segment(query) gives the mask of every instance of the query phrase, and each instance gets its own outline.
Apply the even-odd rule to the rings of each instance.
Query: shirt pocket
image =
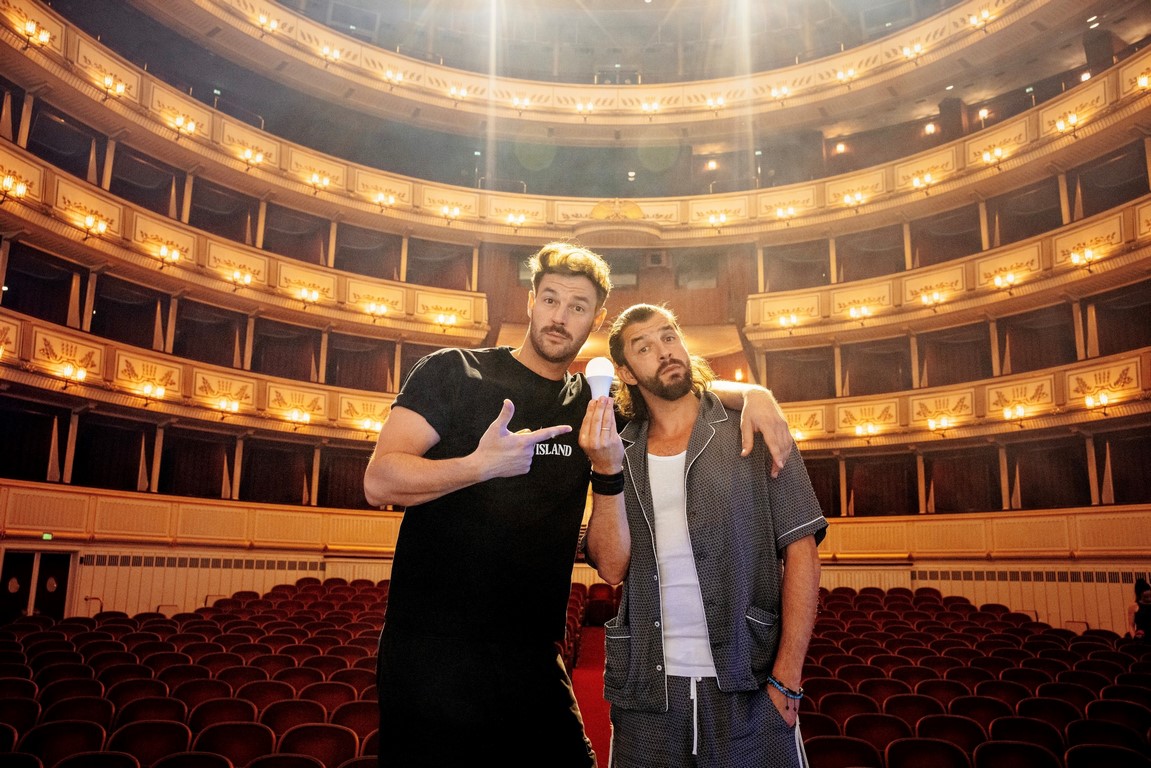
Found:
[[[621,617],[617,616],[605,623],[605,663],[604,682],[606,688],[615,689],[621,689],[627,684],[630,662],[632,641],[630,628],[628,624],[619,622]]]
[[[765,678],[770,671],[777,651],[780,629],[780,622],[778,613],[755,606],[749,606],[745,614],[745,618],[750,640],[749,656],[751,669],[757,680]]]

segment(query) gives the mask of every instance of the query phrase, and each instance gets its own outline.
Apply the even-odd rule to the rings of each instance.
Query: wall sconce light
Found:
[[[802,430],[796,429],[792,429],[791,434],[793,438],[797,443],[804,440],[806,436]]]
[[[105,94],[102,101],[107,101],[109,97],[114,96],[118,97],[124,94],[126,88],[125,83],[109,74],[104,76],[102,83]]]
[[[4,204],[10,196],[18,200],[23,199],[27,193],[27,184],[12,174],[6,174],[0,182],[0,204]]]
[[[107,230],[108,222],[101,218],[92,214],[86,215],[83,223],[83,227],[85,231],[84,242],[94,235],[98,237],[104,234]]]
[[[460,208],[457,206],[452,206],[444,205],[441,210],[441,214],[446,221],[449,227],[453,221],[457,220],[460,214]]]
[[[1086,406],[1090,411],[1098,410],[1103,416],[1107,416],[1107,408],[1109,404],[1109,397],[1108,393],[1104,391],[1096,395],[1087,395],[1084,400]]]
[[[340,49],[325,45],[321,51],[321,57],[324,61],[324,68],[326,69],[332,63],[337,63],[340,59],[341,54]]]
[[[467,98],[467,88],[460,86],[459,87],[452,85],[449,90],[449,95],[456,104],[461,100]]]
[[[938,306],[945,302],[945,296],[936,290],[930,293],[925,292],[921,294],[921,301],[923,305],[930,308],[934,313],[938,311]]]
[[[936,123],[928,121],[924,126],[924,134],[928,136],[932,136],[936,133],[938,129]]]
[[[1013,272],[1009,272],[1004,274],[996,275],[994,279],[994,284],[997,289],[1006,290],[1009,296],[1013,296],[1013,289],[1016,283],[1016,278]]]
[[[577,114],[581,115],[584,123],[586,123],[588,117],[593,110],[593,104],[590,102],[576,102],[576,108]]]
[[[26,50],[33,44],[40,46],[45,45],[50,42],[51,34],[36,21],[30,19],[24,22],[23,33],[26,41],[22,50]]]
[[[785,221],[786,226],[790,226],[790,220],[796,216],[795,207],[789,206],[787,207],[777,207],[776,213],[777,219]]]
[[[1151,87],[1151,76],[1145,73],[1137,76],[1136,81],[1137,86],[1141,89],[1146,90]]]
[[[306,310],[309,306],[314,304],[318,301],[319,295],[318,290],[314,289],[310,289],[306,287],[302,287],[299,291],[298,296],[303,304],[303,309]]]
[[[389,84],[389,91],[393,90],[396,85],[402,84],[404,77],[403,73],[401,71],[388,69],[385,73],[384,76],[385,81]]]
[[[182,136],[194,134],[197,126],[195,121],[187,116],[183,115],[178,115],[173,122],[173,127],[176,132],[176,140],[178,141]]]
[[[301,409],[295,408],[286,414],[286,419],[294,424],[293,431],[297,431],[303,426],[310,424],[310,413]]]
[[[368,304],[366,311],[371,317],[374,324],[388,313],[388,308],[386,304],[373,302]]]
[[[225,397],[219,399],[215,406],[221,413],[220,420],[223,421],[230,415],[238,413],[239,407],[239,401]]]
[[[518,233],[518,229],[526,222],[526,216],[522,213],[517,214],[515,213],[508,213],[506,221],[508,226],[513,227],[513,230]]]
[[[844,205],[853,208],[855,213],[858,214],[860,206],[864,200],[863,194],[859,191],[854,193],[848,193],[844,195],[843,200]]]
[[[326,190],[330,184],[330,178],[326,176],[322,176],[318,173],[314,172],[311,176],[309,181],[314,190],[313,195],[318,195],[318,192],[322,190]]]
[[[929,195],[930,186],[931,186],[934,180],[930,173],[925,173],[921,176],[916,176],[912,179],[913,187],[917,189],[921,189],[925,192],[925,196]]]
[[[781,107],[784,106],[784,101],[789,95],[789,89],[787,86],[771,87],[771,94],[772,98],[778,101]]]
[[[231,275],[230,279],[233,284],[233,292],[238,291],[239,287],[251,285],[252,275],[248,272],[242,272],[239,270],[235,270]]]
[[[911,46],[903,46],[903,53],[904,57],[918,65],[920,56],[923,52],[923,48],[922,44],[917,42]]]
[[[718,214],[710,214],[708,220],[709,225],[715,229],[716,234],[720,234],[722,226],[726,223],[726,213],[720,213]]]
[[[865,438],[867,444],[871,445],[872,437],[878,433],[878,430],[874,424],[870,422],[855,425],[855,436]]]
[[[1072,263],[1077,266],[1085,269],[1088,273],[1092,273],[1092,266],[1099,258],[1091,248],[1086,248],[1081,252],[1075,251],[1070,254],[1070,258]]]
[[[261,30],[260,39],[270,32],[275,32],[278,28],[279,24],[278,20],[270,19],[266,14],[260,14],[258,20],[258,24]]]
[[[984,8],[977,14],[972,14],[969,18],[969,25],[974,29],[982,29],[985,34],[987,33],[986,25],[991,19],[991,13],[989,9]]]
[[[1011,422],[1022,429],[1024,425],[1023,420],[1025,416],[1025,407],[1021,404],[1016,404],[1013,406],[1004,407],[1002,414],[1005,421]]]
[[[158,251],[159,269],[162,271],[166,266],[178,263],[181,258],[181,254],[178,248],[173,247],[163,244]]]
[[[847,149],[845,142],[837,142],[834,148],[835,154],[842,154],[846,153]]]
[[[72,383],[81,383],[85,381],[87,374],[86,369],[69,362],[62,365],[59,372],[64,379],[63,390],[67,390]]]
[[[653,120],[655,114],[659,111],[660,105],[658,101],[647,102],[646,100],[641,103],[641,108],[644,114],[647,114],[649,118],[649,122]]]
[[[1076,129],[1077,131],[1078,118],[1077,113],[1070,113],[1056,120],[1056,128],[1061,133],[1066,133],[1070,131],[1073,138],[1077,138]]]
[[[725,104],[725,99],[721,95],[716,97],[708,97],[707,102],[708,109],[712,110],[714,116],[718,117],[719,110],[723,108]]]
[[[254,166],[260,165],[264,160],[264,155],[262,151],[245,148],[241,155],[241,159],[245,162],[245,172],[249,171]]]
[[[982,157],[983,161],[989,165],[993,163],[997,171],[1001,170],[1001,165],[1000,165],[1004,155],[1003,148],[996,146],[990,150],[984,151]]]
[[[382,423],[381,421],[368,418],[364,418],[360,424],[361,428],[365,433],[365,437],[370,438],[374,435],[372,434],[378,435],[382,428]]]
[[[928,418],[928,427],[931,432],[939,434],[941,437],[946,438],[946,431],[951,427],[950,422],[948,417],[944,416],[937,420],[933,418]]]
[[[979,109],[977,114],[981,124],[981,129],[986,127],[986,121],[989,116],[989,111],[986,107]]]
[[[166,391],[165,387],[149,382],[145,382],[142,386],[140,392],[145,401],[143,406],[146,407],[154,400],[161,400],[165,397]]]
[[[865,325],[865,321],[873,314],[868,306],[861,306],[859,307],[853,307],[849,308],[849,315],[851,318],[859,321],[861,326]]]
[[[379,207],[381,213],[387,208],[395,204],[395,196],[392,194],[386,194],[380,191],[375,197],[375,202]]]
[[[512,101],[513,107],[517,110],[519,115],[522,116],[524,110],[528,109],[530,106],[530,99],[526,97],[522,98],[518,97],[513,97]]]
[[[836,75],[838,81],[846,85],[847,89],[850,90],[851,84],[855,77],[855,71],[852,67],[845,70],[841,69],[837,71]]]
[[[441,329],[441,333],[446,333],[449,328],[455,326],[458,319],[454,313],[452,314],[437,314],[435,317],[435,322]]]
[[[794,328],[798,326],[799,322],[797,315],[793,314],[788,314],[786,315],[780,315],[778,319],[781,327],[782,328],[787,330],[789,335],[792,335]]]

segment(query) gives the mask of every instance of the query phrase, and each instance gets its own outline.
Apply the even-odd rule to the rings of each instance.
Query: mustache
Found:
[[[572,335],[561,326],[553,325],[552,326],[548,326],[541,329],[541,334],[554,333],[562,336],[568,339],[572,339]]]
[[[689,366],[683,361],[672,358],[667,361],[660,366],[657,371],[657,375],[661,374],[666,370],[674,366],[679,366],[686,370],[690,370]]]

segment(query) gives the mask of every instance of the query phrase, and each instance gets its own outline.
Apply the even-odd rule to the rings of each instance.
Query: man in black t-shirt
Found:
[[[388,610],[379,650],[380,764],[389,768],[442,767],[496,762],[503,766],[587,767],[596,764],[557,644],[562,642],[574,555],[587,494],[589,470],[622,480],[622,459],[614,433],[610,399],[592,402],[585,379],[566,370],[590,335],[604,321],[610,282],[608,266],[597,254],[570,244],[552,242],[532,257],[533,286],[528,303],[529,329],[520,348],[444,349],[422,359],[411,371],[380,434],[363,482],[369,503],[406,506],[392,570]],[[735,408],[751,390],[768,396],[746,401],[744,445],[750,451],[754,430],[762,432],[781,467],[791,443],[785,420],[767,389],[730,386],[720,397]],[[593,493],[593,516],[601,494]]]

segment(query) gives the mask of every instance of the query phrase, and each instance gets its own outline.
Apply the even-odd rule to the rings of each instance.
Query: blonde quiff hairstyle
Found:
[[[545,245],[528,260],[528,266],[531,271],[533,291],[538,291],[540,282],[545,274],[554,274],[564,276],[585,276],[595,285],[597,297],[597,310],[603,307],[612,288],[609,266],[601,256],[587,249],[570,243],[560,242],[553,242]]]
[[[608,342],[610,356],[617,367],[627,366],[622,335],[625,329],[634,323],[643,322],[657,315],[664,317],[681,337],[682,333],[675,314],[664,305],[636,304],[622,311],[611,326]],[[648,408],[638,385],[631,385],[618,381],[613,394],[617,408],[625,418],[638,421],[646,420],[649,415]],[[708,363],[703,357],[688,354],[692,380],[692,394],[699,397],[717,377]]]

